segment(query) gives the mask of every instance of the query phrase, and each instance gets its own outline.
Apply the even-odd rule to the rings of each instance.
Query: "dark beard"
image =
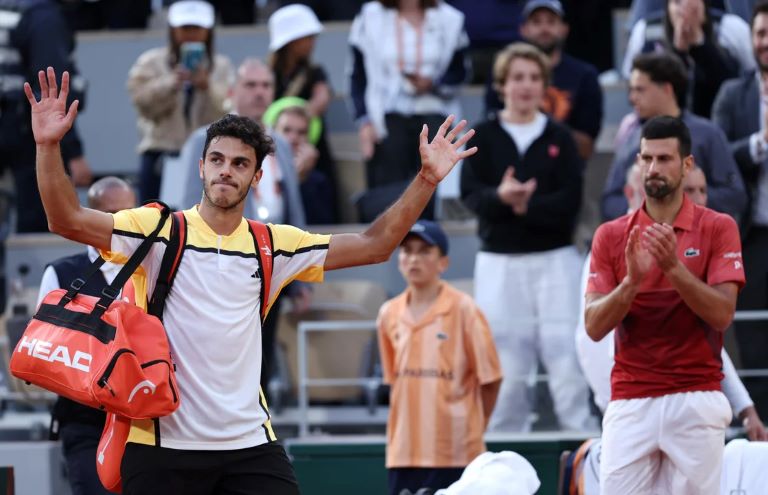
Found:
[[[207,204],[214,208],[224,211],[228,211],[237,208],[244,201],[248,194],[248,188],[246,188],[244,192],[239,199],[231,204],[226,204],[222,205],[217,203],[212,200],[209,194],[209,190],[210,186],[205,183],[203,192],[204,200]]]
[[[540,50],[548,56],[550,56],[556,51],[562,48],[563,44],[564,44],[564,40],[557,39],[548,44],[544,44],[530,41],[530,45],[531,44]]]
[[[647,197],[650,197],[656,199],[663,199],[667,197],[673,193],[676,189],[671,187],[667,181],[663,180],[659,180],[660,184],[659,186],[650,185],[648,180],[644,184],[644,189]]]

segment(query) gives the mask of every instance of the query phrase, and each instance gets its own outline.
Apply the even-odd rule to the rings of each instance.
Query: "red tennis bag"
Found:
[[[78,294],[87,279],[98,271],[104,260],[100,258],[93,263],[83,278],[76,279],[69,289],[58,289],[47,294],[14,350],[10,363],[10,370],[16,377],[88,406],[136,419],[154,418],[171,414],[179,407],[180,401],[166,333],[159,318],[124,300],[116,300],[120,290],[144,258],[171,213],[165,205],[154,204],[161,209],[161,217],[156,228],[141,244],[111,284],[104,289],[100,298]]]

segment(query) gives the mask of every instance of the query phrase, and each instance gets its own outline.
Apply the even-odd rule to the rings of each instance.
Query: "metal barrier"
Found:
[[[372,320],[362,320],[360,321],[325,321],[321,322],[307,321],[300,322],[298,326],[298,376],[297,380],[298,394],[298,400],[299,436],[306,437],[309,433],[310,422],[309,417],[309,399],[308,388],[315,386],[350,386],[359,385],[367,390],[378,388],[382,383],[381,379],[368,377],[350,378],[308,378],[307,359],[307,340],[309,332],[345,332],[376,331],[376,322]],[[758,311],[736,311],[734,317],[734,321],[768,321],[768,309]],[[768,377],[768,369],[737,370],[738,376],[746,378],[756,378]],[[564,318],[521,318],[516,320],[526,324],[533,323],[538,323],[544,320],[551,322],[556,321],[563,322]],[[535,377],[535,381],[547,381],[547,374],[540,374]]]

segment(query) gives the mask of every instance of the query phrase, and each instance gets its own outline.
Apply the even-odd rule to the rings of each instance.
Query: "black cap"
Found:
[[[413,235],[418,237],[431,246],[437,246],[443,255],[448,255],[448,238],[438,223],[427,220],[418,220],[411,228],[406,237]]]
[[[527,20],[530,15],[536,10],[543,8],[549,10],[562,18],[565,13],[562,5],[559,0],[529,0],[525,5],[522,12],[523,19]]]

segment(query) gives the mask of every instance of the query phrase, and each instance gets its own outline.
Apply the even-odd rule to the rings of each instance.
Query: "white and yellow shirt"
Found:
[[[159,419],[134,421],[128,441],[184,450],[231,450],[251,447],[275,440],[265,399],[259,387],[262,356],[260,301],[259,257],[246,220],[229,236],[218,235],[208,226],[194,207],[184,212],[187,223],[186,249],[166,302],[163,318],[176,368],[176,378],[180,389],[181,405],[175,413]],[[294,227],[269,224],[273,243],[273,269],[268,305],[272,304],[282,288],[294,279],[310,282],[321,282],[330,236],[310,234]],[[102,253],[109,262],[124,263],[146,236],[156,228],[161,212],[155,208],[138,208],[115,213],[110,253]],[[152,293],[168,240],[171,222],[167,221],[156,242],[133,277],[138,302],[144,303]]]

